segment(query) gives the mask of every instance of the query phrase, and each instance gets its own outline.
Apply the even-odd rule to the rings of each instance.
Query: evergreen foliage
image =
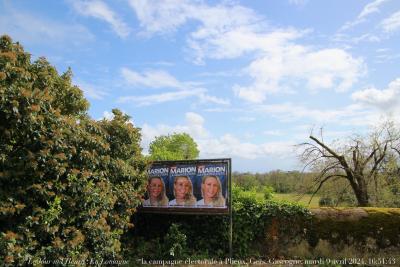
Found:
[[[145,180],[145,163],[141,155],[140,142],[140,131],[129,122],[129,117],[118,110],[113,110],[114,116],[112,120],[95,121],[87,115],[88,104],[79,88],[71,84],[71,69],[61,75],[43,57],[31,63],[30,55],[17,43],[13,43],[10,37],[3,35],[0,39],[0,265],[10,264],[23,265],[29,260],[42,259],[68,258],[72,260],[99,259],[118,257],[121,248],[120,235],[130,227],[130,217],[140,203],[140,197],[143,193]]]

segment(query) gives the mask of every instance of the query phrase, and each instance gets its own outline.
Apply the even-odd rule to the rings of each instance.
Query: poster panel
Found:
[[[210,214],[228,214],[230,206],[231,163],[231,159],[203,159],[201,160],[171,161],[161,161],[153,162],[148,171],[148,178],[147,191],[144,197],[143,204],[139,211],[141,212],[164,213]]]

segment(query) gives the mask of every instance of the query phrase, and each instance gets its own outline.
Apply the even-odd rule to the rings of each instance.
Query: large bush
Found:
[[[139,145],[140,131],[129,122],[129,117],[117,110],[113,110],[114,116],[112,120],[97,121],[90,119],[87,113],[88,104],[79,88],[71,84],[71,70],[61,75],[42,57],[32,63],[30,57],[18,43],[13,43],[10,37],[2,36],[0,40],[0,265],[13,262],[21,264],[29,260],[65,258],[83,261],[90,258],[95,259],[117,257],[121,249],[120,236],[130,225],[130,217],[140,203],[140,197],[143,191],[145,168]]]

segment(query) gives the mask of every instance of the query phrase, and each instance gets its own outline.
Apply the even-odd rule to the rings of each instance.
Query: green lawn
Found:
[[[319,201],[320,197],[318,196],[314,196],[312,199],[310,205],[309,203],[311,196],[311,194],[307,194],[302,196],[292,193],[282,194],[278,193],[274,193],[274,198],[278,200],[283,200],[298,203],[310,208],[319,207]]]

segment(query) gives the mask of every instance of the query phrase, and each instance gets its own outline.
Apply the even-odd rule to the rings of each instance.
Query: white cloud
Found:
[[[235,85],[233,88],[235,93],[238,97],[254,103],[260,103],[264,102],[268,93],[274,93],[291,92],[295,87],[298,82],[305,82],[306,87],[313,91],[321,89],[326,89],[335,88],[336,91],[341,92],[348,90],[358,79],[364,72],[365,67],[362,59],[353,57],[345,51],[340,49],[326,49],[314,51],[306,47],[288,43],[283,47],[271,53],[267,53],[252,62],[245,71],[253,78],[253,83],[247,86]]]
[[[114,118],[114,114],[113,113],[108,111],[104,111],[103,113],[103,117],[101,119],[100,117],[100,121],[102,119],[108,120],[112,120]]]
[[[191,97],[195,97],[198,98],[200,103],[207,104],[212,103],[221,105],[225,105],[225,106],[230,104],[230,100],[220,98],[213,96],[208,95],[206,89],[200,88],[196,88],[188,90],[182,90],[173,92],[169,92],[157,94],[141,96],[128,96],[120,97],[117,102],[122,103],[131,102],[139,106],[145,106],[154,105],[167,102],[176,101]]]
[[[261,20],[253,10],[237,5],[230,4],[229,2],[213,6],[206,5],[201,1],[170,0],[160,1],[156,4],[143,0],[130,0],[129,2],[136,14],[142,27],[148,35],[159,33],[167,33],[175,31],[176,29],[190,20],[198,23],[197,29],[191,33],[187,41],[189,46],[194,53],[194,61],[201,64],[204,57],[218,58],[235,57],[249,49],[251,33],[259,28],[258,22]],[[229,42],[229,47],[224,44],[231,39],[240,39],[245,42]],[[219,49],[221,46],[222,41],[226,49]]]
[[[266,135],[274,136],[278,136],[282,135],[282,132],[278,130],[269,130],[262,132]]]
[[[83,91],[85,96],[88,98],[94,99],[97,100],[102,100],[108,95],[110,95],[107,92],[95,85],[87,83],[82,81],[78,81],[77,83],[76,81],[77,86]]]
[[[144,124],[141,128],[142,138],[142,146],[147,152],[150,142],[154,140],[156,136],[165,135],[176,133],[187,133],[193,137],[191,138],[197,139],[202,138],[206,138],[209,136],[209,132],[204,128],[204,118],[200,115],[196,113],[190,112],[185,113],[185,124],[181,125],[171,126],[163,124],[159,124],[155,126],[152,126],[148,124]]]
[[[189,46],[194,51],[196,63],[201,63],[204,58],[221,59],[227,59],[236,58],[250,52],[257,52],[261,51],[266,52],[273,53],[278,51],[290,41],[298,38],[304,35],[306,31],[297,31],[293,29],[284,29],[262,30],[258,24],[253,24],[249,26],[247,25],[235,27],[224,32],[211,35],[200,36],[189,40]]]
[[[386,63],[390,61],[392,61],[398,58],[400,58],[400,53],[394,53],[388,50],[389,51],[381,51],[377,53],[376,58],[376,62],[379,63]]]
[[[289,123],[299,122],[302,123],[307,123],[307,127],[311,129],[314,127],[319,127],[325,125],[330,125],[336,127],[348,127],[353,128],[353,132],[361,132],[359,127],[372,126],[382,121],[382,117],[393,117],[391,113],[378,112],[375,110],[366,108],[364,104],[358,103],[352,104],[343,107],[330,109],[321,109],[311,108],[293,103],[283,103],[285,104],[267,105],[260,105],[254,109],[255,112],[259,112],[276,118],[282,122]],[[400,122],[400,117],[398,117],[398,118]]]
[[[366,5],[358,16],[358,19],[360,19],[364,18],[369,15],[375,13],[379,12],[379,6],[388,1],[386,0],[375,0],[375,1],[370,3]]]
[[[242,122],[252,122],[256,120],[256,118],[252,117],[245,116],[241,116],[237,118],[235,118],[235,121]]]
[[[156,4],[155,3],[151,3],[145,0],[129,0],[129,4],[134,10],[142,27],[145,28],[146,32],[152,34],[150,33],[165,32],[174,31],[178,27],[186,22],[189,17],[187,13],[191,6],[186,1],[174,0],[169,0],[161,1]]]
[[[400,104],[400,78],[398,78],[390,83],[386,89],[381,90],[374,88],[370,88],[363,90],[357,91],[352,94],[352,99],[360,102],[369,106],[376,107],[383,111],[388,112],[394,111],[396,108],[398,111]]]
[[[104,21],[108,23],[116,34],[123,38],[127,37],[130,32],[129,28],[107,4],[102,1],[98,0],[88,0],[84,1],[71,1],[72,5],[76,11],[82,15],[99,19]]]
[[[381,40],[381,38],[375,35],[367,33],[357,37],[351,37],[349,38],[352,43],[357,44],[364,41],[373,42],[380,42]]]
[[[186,88],[191,85],[180,82],[174,77],[168,73],[162,70],[149,70],[142,73],[142,74],[134,71],[127,68],[122,68],[121,71],[123,77],[128,84],[135,86],[142,86],[150,88],[175,88],[182,89]]]
[[[142,96],[128,96],[120,97],[117,102],[121,103],[132,102],[139,106],[145,106],[158,104],[166,102],[181,100],[185,98],[190,97],[196,96],[205,92],[205,90],[203,89],[196,89],[194,90],[184,90],[180,91],[157,94]]]
[[[277,142],[268,142],[263,144],[262,147],[266,155],[276,155],[283,158],[290,157],[291,157],[295,149],[296,142],[292,141],[279,141]]]
[[[303,121],[307,120],[313,123],[322,124],[327,122],[345,125],[359,124],[367,123],[367,117],[370,116],[370,112],[365,110],[361,105],[353,104],[342,108],[321,110],[321,109],[310,108],[293,103],[282,103],[284,104],[260,105],[255,107],[254,111],[266,114],[279,119],[284,122]]]
[[[280,29],[269,27],[264,18],[260,17],[252,10],[230,2],[212,6],[199,1],[163,1],[156,4],[138,0],[130,0],[130,4],[135,11],[142,26],[148,34],[163,33],[173,31],[190,20],[197,22],[197,28],[189,34],[187,41],[188,47],[195,63],[202,64],[206,58],[217,59],[225,59],[236,58],[249,53],[255,53],[258,57],[244,71],[254,79],[252,84],[246,86],[240,85],[235,85],[234,90],[237,96],[249,101],[259,103],[264,101],[267,93],[276,92],[293,92],[293,82],[304,81],[310,90],[315,90],[334,87],[338,91],[344,91],[351,87],[362,73],[364,65],[362,59],[352,57],[349,53],[341,49],[315,49],[294,43],[310,31],[306,30],[301,31],[292,28]]]
[[[346,22],[345,25],[343,25],[339,31],[342,31],[347,30],[353,27],[366,21],[366,17],[374,13],[378,13],[380,11],[379,7],[384,3],[388,1],[389,0],[376,0],[364,6],[363,10],[362,10],[354,21]]]
[[[185,114],[186,121],[188,126],[187,128],[188,128],[187,132],[194,136],[196,138],[204,138],[208,136],[209,136],[209,132],[204,128],[204,118],[200,115],[196,113],[190,112],[189,112]]]
[[[190,20],[194,20],[200,24],[198,30],[194,35],[198,37],[207,35],[211,33],[215,33],[222,32],[236,25],[248,24],[257,20],[257,15],[250,9],[237,5],[231,5],[230,2],[213,6],[207,6],[203,1],[193,0],[165,0],[154,3],[144,0],[129,0],[129,4],[135,12],[138,19],[141,25],[145,30],[149,34],[170,32],[175,30]]]
[[[303,5],[307,4],[308,0],[289,0],[289,3],[293,5],[303,6]]]
[[[293,148],[294,143],[282,141],[283,142],[268,142],[260,144],[253,143],[249,142],[243,142],[238,138],[231,134],[225,134],[218,138],[212,138],[200,140],[196,140],[200,146],[201,156],[206,158],[225,157],[233,157],[245,159],[255,159],[267,156],[276,156],[284,158],[292,156]]]
[[[142,145],[146,152],[150,143],[156,136],[177,133],[187,133],[192,136],[199,146],[200,153],[200,157],[205,158],[228,157],[236,157],[244,159],[254,159],[267,156],[290,157],[292,156],[293,146],[293,142],[270,142],[259,144],[248,142],[243,142],[238,138],[231,134],[225,134],[217,138],[210,136],[209,132],[204,126],[205,119],[201,115],[191,112],[185,114],[186,122],[184,125],[168,126],[170,125],[160,124],[153,126],[146,124],[142,125]]]
[[[213,103],[218,105],[229,106],[230,104],[230,103],[229,99],[221,98],[213,96],[208,95],[204,92],[203,92],[198,95],[201,103]]]
[[[230,100],[221,98],[207,94],[207,89],[199,87],[200,83],[188,81],[180,81],[170,74],[162,70],[149,70],[142,73],[136,72],[126,68],[122,68],[121,71],[123,77],[128,84],[134,86],[142,86],[146,88],[170,88],[177,89],[180,91],[142,96],[128,96],[119,98],[119,102],[126,102],[131,101],[140,106],[144,106],[166,102],[180,100],[189,97],[197,97],[200,103],[212,103],[220,105],[230,105]]]
[[[204,118],[200,115],[196,113],[192,112],[187,112],[185,116],[186,116],[186,120],[187,120],[189,124],[194,125],[203,125],[204,123]]]
[[[394,13],[389,17],[385,19],[381,22],[381,26],[385,32],[393,32],[399,29],[400,29],[400,11],[398,11]]]
[[[204,140],[199,140],[200,151],[204,157],[223,157],[224,155],[230,157],[241,157],[250,159],[254,159],[258,157],[262,151],[258,145],[252,143],[246,142],[242,142],[234,136],[230,134],[226,134],[221,137],[212,139]]]
[[[0,17],[0,32],[9,34],[16,40],[26,43],[38,43],[42,44],[44,40],[52,44],[73,45],[78,46],[93,40],[94,38],[93,34],[86,28],[84,26],[73,23],[69,24],[65,24],[55,21],[42,18],[38,15],[27,13],[22,10],[15,11],[9,8],[3,10],[3,13]]]
[[[379,53],[385,53],[390,51],[390,49],[388,48],[380,48],[376,49],[376,52]]]

